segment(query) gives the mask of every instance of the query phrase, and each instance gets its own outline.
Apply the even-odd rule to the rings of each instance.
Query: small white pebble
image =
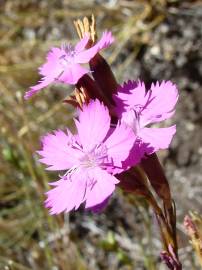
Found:
[[[21,100],[22,96],[22,93],[20,91],[16,91],[16,95],[17,99]]]
[[[192,123],[187,123],[186,125],[186,129],[189,131],[193,131],[195,129],[195,125]]]
[[[198,152],[198,154],[202,155],[202,147],[199,147]]]
[[[41,249],[45,248],[45,242],[44,241],[40,241],[39,244],[40,248],[43,248]]]
[[[10,259],[8,262],[9,265],[12,265],[13,263],[12,259],[11,261]]]
[[[56,266],[54,266],[50,269],[54,270],[58,270],[58,267]]]
[[[160,47],[158,46],[155,46],[151,47],[150,51],[152,55],[157,56],[160,54]]]

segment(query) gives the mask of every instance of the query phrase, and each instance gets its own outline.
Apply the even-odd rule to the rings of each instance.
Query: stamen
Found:
[[[75,166],[72,167],[66,171],[63,175],[59,175],[62,179],[71,181],[71,176],[83,168],[88,169],[86,168],[91,168],[99,166],[99,167],[104,168],[108,163],[107,157],[108,159],[107,152],[107,147],[101,143],[94,146],[89,152],[85,153],[81,147],[75,141],[74,146],[72,143],[72,146],[83,152],[83,154],[79,159],[79,163]],[[92,184],[91,182],[90,185]]]
[[[67,179],[67,176],[71,177],[72,174],[79,170],[79,167],[77,166],[73,166],[73,167],[66,171],[64,175],[59,175],[59,177],[65,180],[72,180],[70,179],[71,178]]]

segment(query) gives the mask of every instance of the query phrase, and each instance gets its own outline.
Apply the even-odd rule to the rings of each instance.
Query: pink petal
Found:
[[[75,50],[77,53],[83,51],[85,48],[88,42],[90,37],[88,33],[86,33],[84,37],[79,41],[75,47]]]
[[[143,116],[142,120],[143,124],[142,123],[143,126],[145,122],[148,123],[152,123],[159,122],[166,119],[170,118],[174,113],[175,111],[174,109],[177,102],[179,96],[178,91],[176,87],[176,85],[169,81],[163,81],[162,83],[158,83],[154,84],[151,85],[151,89],[152,90],[148,91],[147,96],[150,95],[149,99],[150,99],[142,114]]]
[[[132,129],[128,127],[124,124],[118,124],[116,128],[110,136],[106,139],[105,144],[107,146],[108,150],[108,154],[111,159],[112,157],[113,162],[113,166],[119,168],[119,172],[120,172],[131,166],[136,164],[125,163],[125,167],[123,167],[123,162],[128,158],[133,147],[135,143],[137,137],[134,133]],[[113,172],[118,173],[118,170]]]
[[[111,33],[112,32],[104,32],[100,40],[92,47],[91,48],[81,52],[76,56],[75,57],[75,62],[80,63],[87,63],[101,50],[108,47],[113,43],[114,39]]]
[[[46,135],[42,140],[42,150],[36,152],[42,157],[39,161],[49,166],[51,166],[46,169],[51,170],[66,170],[76,165],[77,165],[79,158],[83,153],[79,150],[72,147],[72,143],[73,137],[70,133],[66,134],[66,133],[60,130],[58,130],[51,134]]]
[[[94,213],[99,213],[105,209],[109,202],[109,200],[111,196],[107,198],[101,203],[92,207],[85,209],[88,210],[89,210],[93,212]]]
[[[59,48],[53,47],[48,53],[47,55],[45,64],[44,64],[40,67],[39,68],[39,74],[44,75],[42,76],[56,78],[62,71],[60,61],[61,57],[66,53],[61,49]]]
[[[142,140],[144,143],[148,143],[153,149],[148,149],[147,152],[149,154],[153,153],[161,149],[167,149],[169,146],[173,137],[176,132],[176,127],[175,125],[167,128],[142,128],[139,135]]]
[[[97,167],[96,167],[89,172],[90,176],[89,177],[96,182],[95,183],[95,184],[87,189],[86,199],[86,203],[85,208],[89,208],[93,207],[102,203],[112,194],[115,189],[115,185],[119,182],[116,178],[105,171]]]
[[[64,70],[58,78],[58,81],[69,84],[75,85],[78,81],[83,75],[88,73],[90,72],[89,69],[85,68],[78,64],[69,64]]]
[[[53,83],[62,72],[62,67],[60,63],[60,58],[64,53],[61,49],[57,48],[52,48],[50,52],[47,55],[47,59],[46,63],[39,67],[39,73],[43,76],[44,76],[39,82],[37,85],[31,87],[29,91],[26,92],[24,98],[27,99],[28,99],[36,93],[40,91],[42,89],[46,87],[50,84]]]
[[[54,183],[55,188],[54,188],[46,193],[47,197],[46,202],[45,200],[45,205],[47,208],[51,208],[50,213],[51,214],[58,214],[62,212],[68,212],[74,209],[78,209],[81,204],[85,201],[86,189],[86,181],[83,176],[83,172],[82,175],[78,173],[72,175],[72,180],[64,180],[62,179]]]
[[[36,85],[31,87],[30,90],[25,93],[24,98],[27,99],[28,99],[38,92],[45,87],[54,82],[54,79],[49,77],[45,77]]]
[[[142,142],[137,140],[134,145],[130,152],[130,154],[127,159],[123,162],[123,168],[126,168],[131,167],[132,164],[134,166],[140,163],[142,158],[144,158],[146,153],[150,153],[150,152],[154,151],[154,148],[150,145],[147,143]],[[121,171],[117,172],[120,173]],[[129,164],[130,166],[127,165]]]
[[[144,83],[140,81],[127,81],[129,82],[124,82],[124,84],[117,89],[117,93],[118,94],[114,95],[114,99],[117,106],[116,105],[116,110],[117,114],[121,117],[122,113],[125,111],[126,111],[131,108],[135,108],[138,106],[142,106],[146,103],[145,102],[146,91]]]
[[[104,31],[101,38],[97,43],[97,44],[94,45],[97,46],[99,49],[100,50],[104,49],[110,46],[114,41],[114,37],[112,36],[112,32],[110,31]]]
[[[84,105],[83,107],[83,111],[79,111],[79,121],[75,121],[75,123],[77,127],[79,138],[82,145],[85,150],[92,150],[93,147],[100,144],[102,142],[106,135],[109,129],[110,125],[110,118],[108,110],[99,100],[94,100],[96,101],[91,101],[88,105]]]

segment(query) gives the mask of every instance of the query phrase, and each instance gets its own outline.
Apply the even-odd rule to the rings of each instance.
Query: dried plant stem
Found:
[[[166,256],[170,258],[171,261],[172,259],[173,265],[170,266],[176,268],[169,268],[175,270],[180,270],[181,268],[181,264],[179,261],[178,254],[178,250],[176,234],[176,212],[175,205],[174,201],[171,201],[172,204],[163,202],[163,207],[161,208],[150,190],[150,188],[148,184],[148,180],[147,176],[142,168],[143,167],[137,166],[136,169],[140,177],[145,189],[148,189],[147,194],[145,197],[146,199],[153,209],[154,212],[158,223],[160,232],[164,247]],[[168,189],[170,187],[166,178],[166,185]],[[170,194],[170,188],[166,193]],[[163,171],[162,166],[161,169]],[[169,197],[171,198],[171,194]],[[168,202],[168,200],[165,201]]]

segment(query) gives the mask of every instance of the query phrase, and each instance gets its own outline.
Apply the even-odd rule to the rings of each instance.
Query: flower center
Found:
[[[69,44],[67,45],[63,45],[62,47],[62,51],[63,49],[64,53],[60,58],[60,63],[63,67],[64,68],[68,65],[74,61],[74,57],[76,53],[72,46]]]
[[[100,167],[104,167],[106,163],[108,160],[107,151],[107,147],[103,144],[101,142],[101,144],[94,146],[91,150],[87,151],[84,152],[82,148],[79,147],[81,146],[75,145],[71,145],[83,152],[83,155],[78,158],[78,164],[66,171],[65,175],[59,176],[65,180],[70,180],[71,182],[71,176],[78,171],[83,168],[85,169],[92,168],[99,166]]]
[[[86,168],[90,168],[98,166],[102,166],[106,160],[107,158],[107,148],[104,144],[100,144],[93,147],[90,151],[84,152],[84,154],[80,159],[80,166]]]

